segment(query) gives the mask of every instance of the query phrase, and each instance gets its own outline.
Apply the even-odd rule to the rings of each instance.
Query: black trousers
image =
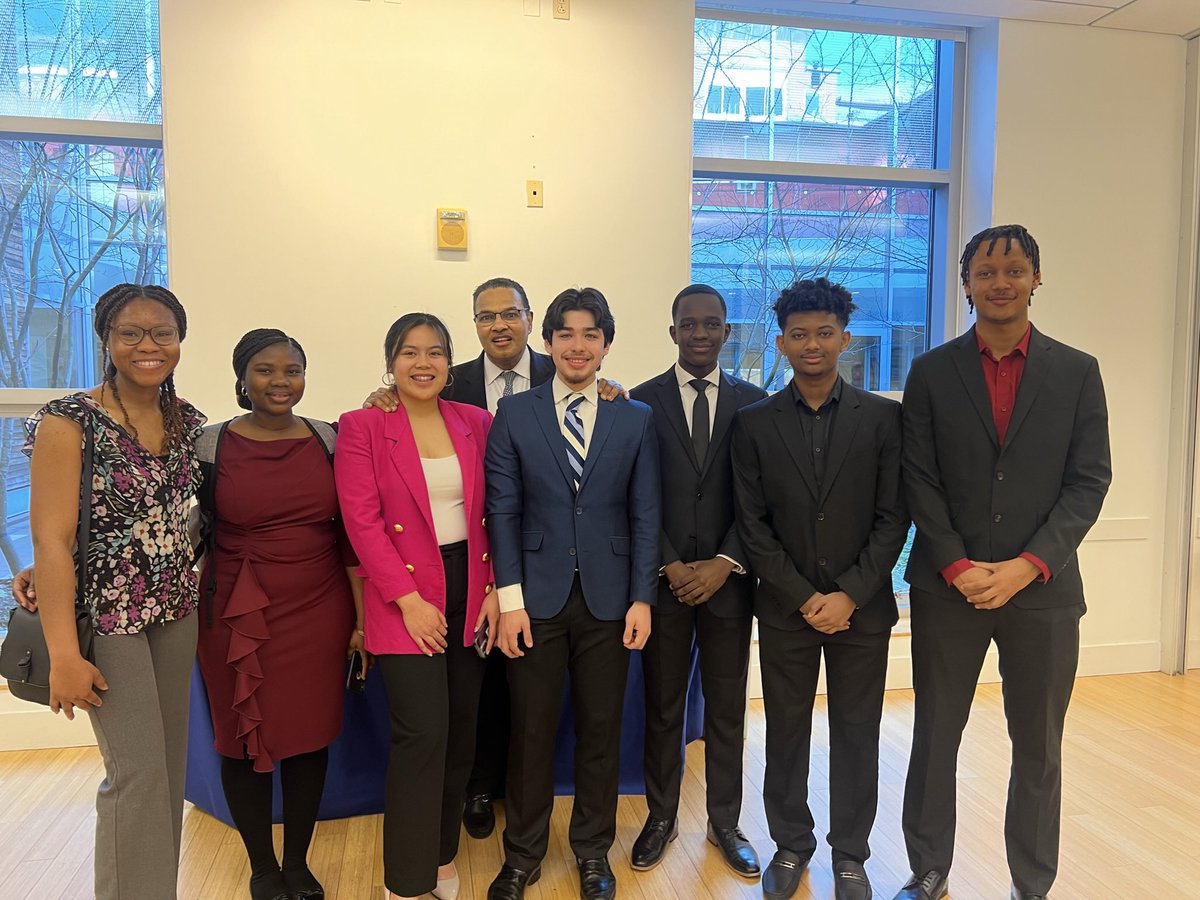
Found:
[[[383,847],[385,886],[394,893],[413,897],[433,890],[436,885],[436,868],[451,862],[457,853],[465,789],[474,753],[476,715],[484,664],[472,646],[462,647],[466,613],[467,571],[466,542],[441,548],[447,583],[447,648],[444,654],[388,654],[375,657],[387,690],[391,723],[390,750],[386,780]]]
[[[877,811],[879,739],[890,632],[865,634],[850,630],[828,635],[811,628],[784,631],[760,623],[760,654],[766,721],[766,766],[764,780],[764,806],[771,836],[778,847],[806,856],[816,849],[814,821],[807,801],[812,715],[822,653],[825,661],[830,750],[829,792],[830,825],[827,837],[834,863],[844,860],[865,861],[869,856],[868,839]]]
[[[707,604],[692,607],[676,602],[671,610],[663,611],[656,607],[652,614],[652,636],[641,653],[645,679],[646,726],[644,752],[644,771],[649,812],[653,818],[672,819],[677,815],[684,760],[683,734],[692,644],[698,645],[704,704],[705,769],[708,817],[714,826],[725,828],[738,826],[742,797],[742,768],[748,667],[752,616],[725,618],[714,615]]]
[[[912,592],[912,656],[915,696],[914,732],[903,807],[903,827],[911,868],[918,875],[933,868],[948,873],[952,862],[956,819],[956,771],[958,751],[984,658],[991,642],[996,641],[1012,757],[1004,831],[1009,868],[1016,888],[1041,895],[1049,892],[1057,872],[1061,807],[1061,741],[1078,660],[1079,624],[1084,604],[1050,609],[1022,609],[1010,603],[996,610],[977,610],[968,603],[916,590]]]
[[[527,871],[540,863],[546,853],[553,802],[553,756],[565,679],[569,672],[576,735],[574,755],[575,798],[569,828],[569,843],[578,859],[604,858],[614,841],[619,778],[619,734],[630,652],[623,647],[624,621],[600,621],[588,611],[577,575],[564,609],[551,619],[532,620],[533,647],[507,666],[512,710],[504,842],[506,862]]]
[[[477,722],[474,764],[467,786],[467,795],[489,794],[496,799],[505,797],[505,783],[510,735],[510,702],[507,675],[507,657],[495,647],[487,659],[482,684]]]

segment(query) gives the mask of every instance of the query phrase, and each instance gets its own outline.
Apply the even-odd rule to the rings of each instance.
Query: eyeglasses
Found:
[[[528,313],[528,309],[514,308],[510,308],[504,310],[498,314],[494,312],[483,312],[475,314],[473,318],[477,325],[486,326],[494,324],[498,316],[505,323],[511,324],[519,321],[524,314]]]
[[[112,331],[123,345],[134,346],[140,343],[148,333],[156,345],[163,346],[170,346],[178,341],[179,331],[176,327],[166,326],[159,326],[149,329],[131,325],[118,327]]]

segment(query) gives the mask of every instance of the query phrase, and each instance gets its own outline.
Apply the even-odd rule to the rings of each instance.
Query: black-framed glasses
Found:
[[[126,325],[113,329],[113,333],[123,345],[134,346],[140,343],[145,335],[149,334],[154,343],[160,346],[168,346],[178,342],[179,332],[178,328],[170,326],[158,326],[148,329],[131,325]]]
[[[477,325],[487,326],[493,324],[498,317],[504,322],[510,324],[518,322],[522,316],[528,313],[527,309],[513,307],[502,311],[500,313],[490,312],[483,312],[475,314],[473,318]]]

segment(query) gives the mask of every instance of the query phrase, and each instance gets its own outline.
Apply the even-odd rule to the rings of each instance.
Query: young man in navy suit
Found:
[[[1028,306],[1041,281],[1039,248],[1024,226],[1006,225],[987,229],[971,238],[961,258],[961,279],[977,325],[959,337],[915,359],[904,393],[904,480],[917,531],[906,575],[912,587],[912,656],[915,703],[914,735],[904,799],[903,829],[913,875],[896,900],[938,900],[945,897],[954,844],[957,753],[985,655],[993,640],[997,648],[1013,756],[1004,829],[1013,900],[1043,900],[1056,877],[1061,809],[1061,740],[1078,658],[1079,621],[1086,608],[1076,550],[1098,516],[1111,479],[1106,402],[1096,359],[1042,334],[1029,323]]]
[[[847,328],[854,307],[847,289],[822,278],[798,281],[780,293],[774,308],[781,331],[776,345],[794,370],[790,384],[769,398],[737,413],[733,453],[738,529],[752,570],[760,579],[756,603],[766,724],[765,813],[777,850],[762,879],[764,897],[785,900],[795,892],[817,844],[807,798],[812,712],[822,656],[826,667],[830,747],[828,840],[834,865],[836,900],[869,900],[872,891],[864,868],[877,802],[879,736],[890,633],[898,615],[890,576],[910,526],[901,489],[901,417],[899,403],[847,384],[839,374],[838,359],[852,338]]]
[[[678,348],[678,360],[669,370],[633,389],[630,396],[649,405],[654,414],[661,463],[663,516],[658,602],[652,613],[653,638],[642,653],[646,691],[645,780],[649,816],[630,853],[633,869],[646,870],[658,865],[676,834],[683,763],[683,734],[692,645],[699,646],[703,693],[708,839],[720,850],[727,865],[740,876],[757,879],[760,869],[756,851],[738,827],[742,796],[742,765],[747,680],[755,582],[735,527],[731,451],[732,424],[736,411],[767,396],[761,388],[722,372],[717,361],[730,332],[724,297],[710,285],[694,284],[683,289],[672,302],[670,335]]]
[[[593,288],[565,290],[549,305],[541,332],[556,369],[556,377],[541,386],[501,401],[491,430],[485,462],[488,525],[501,611],[499,644],[507,656],[512,715],[503,867],[487,891],[489,900],[520,900],[527,885],[537,880],[546,851],[553,800],[553,750],[566,675],[570,673],[575,729],[575,798],[568,836],[579,867],[581,898],[607,900],[615,896],[616,882],[606,857],[615,836],[620,724],[630,649],[641,649],[649,636],[659,568],[660,494],[657,450],[652,412],[639,402],[598,403],[596,373],[613,340],[615,325],[604,296]]]

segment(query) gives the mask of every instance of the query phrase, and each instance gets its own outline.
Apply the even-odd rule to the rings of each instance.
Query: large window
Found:
[[[791,376],[774,347],[775,325],[770,307],[780,290],[798,278],[824,276],[846,285],[855,296],[854,343],[842,360],[844,377],[863,388],[882,391],[900,391],[913,357],[929,347],[931,312],[945,251],[938,243],[939,216],[949,205],[954,40],[698,18],[695,27],[693,123],[694,162],[692,246],[692,278],[717,285],[730,301],[734,333],[723,362],[742,376],[769,388],[778,388]]]
[[[826,277],[849,288],[858,308],[851,322],[852,343],[839,362],[844,379],[871,391],[900,392],[913,358],[941,339],[957,191],[953,133],[957,35],[930,32],[872,33],[789,22],[738,22],[701,12],[694,28],[692,280],[716,285],[728,300],[732,334],[722,357],[723,367],[772,391],[783,387],[791,376],[787,361],[774,348],[778,328],[771,306],[781,290],[799,278]],[[902,578],[907,546],[892,581],[903,602],[908,590]]]
[[[0,5],[0,479],[0,630],[7,619],[8,577],[32,559],[28,528],[29,463],[21,453],[24,416],[66,389],[94,385],[99,379],[99,346],[91,327],[95,298],[117,282],[166,282],[157,0],[10,0]]]

